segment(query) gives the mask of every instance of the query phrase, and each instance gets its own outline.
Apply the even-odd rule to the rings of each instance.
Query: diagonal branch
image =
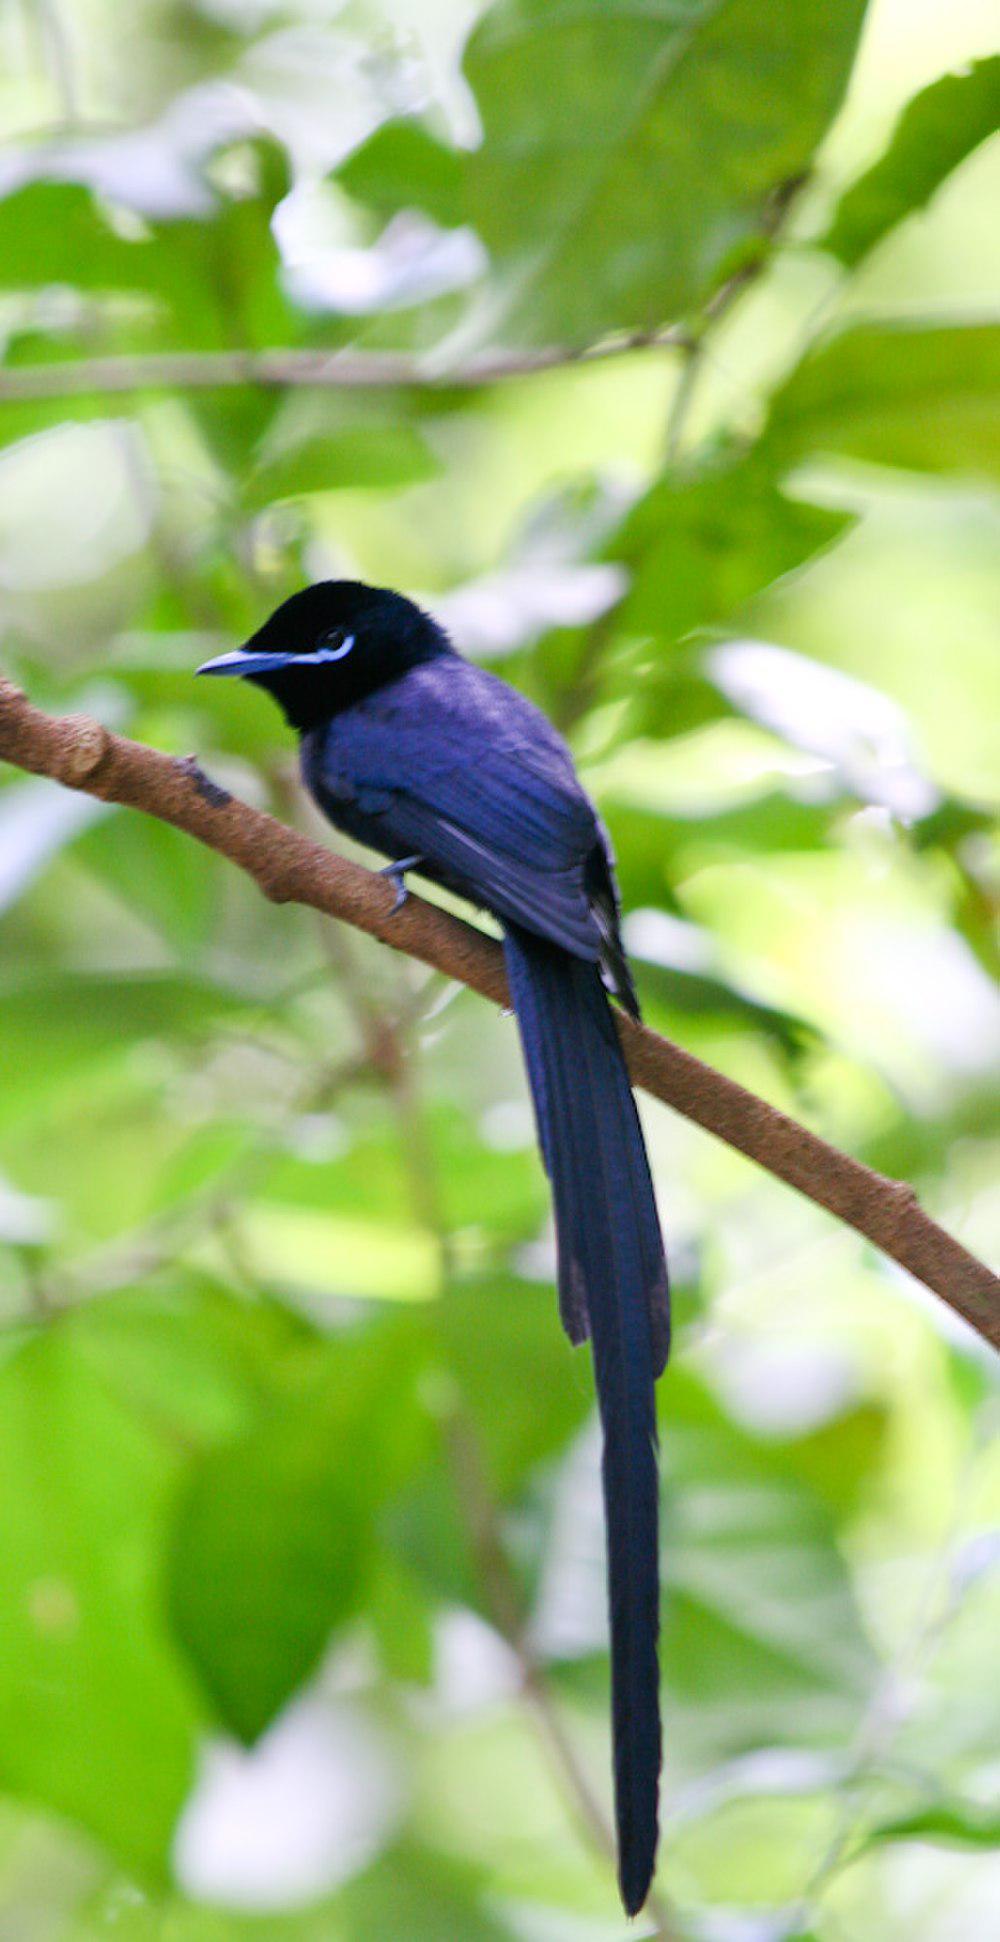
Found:
[[[183,762],[111,733],[87,716],[50,717],[30,704],[14,685],[0,679],[0,758],[105,800],[143,810],[185,831],[243,868],[272,901],[304,903],[352,925],[466,984],[497,1004],[509,1003],[501,949],[491,937],[415,896],[393,915],[394,892],[388,881],[312,842],[220,789],[204,776],[193,758]],[[655,1033],[620,1016],[618,1024],[634,1083],[743,1153],[852,1227],[936,1293],[988,1341],[1000,1348],[1000,1279],[924,1213],[911,1187],[874,1173],[755,1095]]]

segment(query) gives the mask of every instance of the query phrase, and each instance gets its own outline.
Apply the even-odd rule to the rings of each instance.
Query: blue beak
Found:
[[[355,643],[354,635],[345,635],[336,646],[324,646],[310,652],[296,653],[289,651],[257,651],[250,648],[229,652],[205,663],[196,670],[197,674],[252,676],[277,670],[290,666],[312,667],[339,661],[351,652]]]
[[[258,652],[239,649],[224,654],[201,665],[195,672],[199,675],[237,675],[245,677],[281,669],[297,657],[287,652]]]

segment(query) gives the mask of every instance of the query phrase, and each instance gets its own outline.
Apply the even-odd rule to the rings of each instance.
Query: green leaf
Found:
[[[460,1382],[464,1406],[481,1442],[489,1472],[489,1488],[505,1500],[517,1495],[534,1466],[564,1450],[594,1404],[592,1381],[586,1358],[574,1355],[561,1329],[554,1287],[519,1285],[509,1276],[491,1285],[478,1282],[446,1296],[437,1315],[438,1339],[446,1350],[450,1371]],[[545,1397],[545,1409],[538,1408],[541,1394]]]
[[[683,1711],[698,1759],[734,1754],[764,1735],[775,1744],[838,1740],[851,1729],[877,1670],[837,1542],[834,1518],[808,1479],[808,1453],[803,1474],[795,1474],[795,1443],[771,1442],[735,1425],[694,1377],[675,1367],[660,1385],[659,1398],[667,1522],[666,1577],[668,1596],[662,1651],[664,1674],[678,1715]]]
[[[913,1840],[963,1848],[982,1848],[994,1853],[1000,1845],[1000,1814],[974,1802],[946,1801],[908,1814],[881,1821],[869,1831],[864,1846],[888,1842]]]
[[[296,333],[296,321],[278,286],[278,251],[269,225],[275,205],[288,190],[289,178],[285,154],[273,143],[262,140],[245,146],[249,162],[246,183],[221,195],[207,217],[187,217],[147,224],[140,234],[124,233],[107,221],[89,190],[65,183],[33,183],[0,201],[0,289],[23,290],[65,285],[88,291],[126,292],[152,299],[158,322],[117,324],[126,347],[147,346],[151,332],[160,347],[171,342],[196,349],[281,343]],[[23,361],[23,346],[17,345],[11,362]]]
[[[91,289],[148,289],[149,257],[147,244],[122,240],[103,217],[91,192],[78,184],[37,181],[0,200],[0,289],[42,289],[56,284]]]
[[[829,338],[799,366],[774,400],[764,448],[771,461],[790,463],[809,455],[834,455],[935,472],[957,470],[996,481],[1000,474],[1000,328],[993,326],[918,328],[864,325]]]
[[[294,1385],[246,1434],[210,1453],[194,1468],[182,1498],[169,1561],[168,1598],[171,1622],[227,1727],[248,1743],[257,1737],[316,1666],[330,1635],[360,1613],[375,1559],[376,1517],[385,1498],[411,1466],[423,1432],[414,1399],[413,1336],[377,1328],[314,1357],[307,1380]]]
[[[841,534],[850,519],[791,498],[781,492],[774,477],[752,458],[686,481],[669,474],[656,481],[633,509],[607,552],[632,570],[632,585],[615,618],[623,632],[646,635],[666,645],[697,627],[720,623],[734,616],[769,585],[798,567]]]
[[[347,159],[338,172],[339,183],[351,195],[386,217],[407,206],[419,206],[443,227],[455,227],[463,222],[463,155],[437,141],[429,131],[414,121],[385,123]]]
[[[426,193],[432,213],[473,223],[490,249],[504,295],[503,335],[528,342],[583,342],[618,329],[650,327],[692,311],[736,264],[764,249],[777,193],[804,170],[844,91],[864,11],[864,0],[825,0],[805,9],[788,0],[762,8],[752,0],[674,0],[637,9],[625,0],[581,0],[574,7],[553,7],[548,0],[504,0],[485,15],[472,34],[463,65],[484,125],[482,146],[462,158],[462,194],[456,197],[450,171],[428,137],[386,128],[346,178],[386,213],[392,183],[411,206]],[[417,164],[411,184],[404,179],[408,161]]]
[[[49,1109],[55,1100],[78,1089],[81,1082],[102,1068],[120,1068],[130,1059],[136,1040],[174,1031],[184,1036],[203,1029],[216,1018],[259,1009],[238,994],[194,978],[162,976],[104,976],[59,972],[33,978],[0,994],[4,1024],[0,1039],[0,1124]]]
[[[119,895],[128,909],[144,914],[182,953],[204,942],[217,916],[224,868],[216,855],[169,825],[124,814],[88,832],[77,845],[76,855]]]
[[[368,1598],[368,1612],[381,1663],[390,1679],[408,1684],[431,1685],[434,1669],[434,1642],[430,1608],[424,1590],[404,1565],[388,1552],[378,1558]]]
[[[194,1450],[243,1431],[287,1384],[288,1376],[312,1341],[312,1332],[297,1316],[275,1304],[239,1299],[189,1270],[173,1269],[138,1285],[86,1303],[66,1317],[65,1330],[85,1363],[139,1420],[162,1431],[170,1443]]]
[[[156,1877],[164,1875],[173,1825],[192,1778],[195,1711],[160,1618],[156,1581],[157,1553],[174,1460],[110,1393],[63,1334],[51,1331],[24,1348],[0,1369],[0,1707],[0,1786],[56,1809],[104,1841],[127,1866]]]
[[[513,1942],[519,1928],[495,1892],[489,1874],[453,1858],[415,1846],[396,1846],[358,1879],[348,1882],[336,1901],[344,1926],[335,1932],[347,1942],[368,1942],[368,1938],[398,1936],[410,1942],[453,1942],[457,1936],[464,1942]],[[323,1928],[322,1942],[332,1942],[333,1931]]]
[[[252,507],[295,495],[357,487],[398,488],[433,476],[439,468],[415,414],[408,414],[399,398],[315,392],[293,393],[279,407],[257,443],[244,495]]]
[[[1000,127],[1000,55],[973,62],[966,73],[946,75],[919,93],[904,109],[885,155],[846,192],[822,244],[848,266],[853,266],[904,218],[925,205],[950,173]]]
[[[431,1300],[440,1290],[440,1252],[434,1237],[419,1225],[382,1224],[340,1213],[282,1203],[269,1197],[255,1201],[244,1211],[240,1224],[241,1244],[258,1284],[323,1301],[334,1297],[409,1303]]]

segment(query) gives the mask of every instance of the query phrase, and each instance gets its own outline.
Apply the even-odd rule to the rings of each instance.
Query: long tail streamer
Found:
[[[659,1615],[658,1498],[654,1381],[665,1363],[669,1341],[667,1274],[646,1151],[618,1036],[597,967],[512,926],[504,939],[508,970],[556,1217],[561,1313],[571,1341],[590,1337],[603,1436],[602,1474],[607,1532],[615,1798],[620,1887],[626,1911],[636,1914],[646,1898],[655,1864],[661,1743],[657,1644]]]

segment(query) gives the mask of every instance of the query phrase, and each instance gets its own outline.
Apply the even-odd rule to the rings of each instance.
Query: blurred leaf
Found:
[[[856,1721],[878,1667],[865,1633],[829,1511],[805,1477],[795,1473],[795,1444],[771,1442],[735,1425],[694,1377],[676,1367],[660,1386],[661,1439],[665,1472],[665,1561],[668,1596],[662,1662],[673,1708],[684,1711],[699,1759],[736,1753],[765,1733],[773,1744],[838,1740]]]
[[[144,913],[182,952],[204,941],[218,913],[220,876],[224,867],[210,851],[168,825],[127,815],[115,816],[113,828],[98,828],[79,844],[76,855],[118,893],[130,909]]]
[[[169,1563],[168,1597],[171,1622],[228,1728],[248,1743],[256,1738],[314,1669],[331,1634],[358,1614],[374,1566],[377,1511],[414,1464],[423,1432],[414,1397],[413,1337],[376,1329],[316,1354],[308,1374],[242,1436],[210,1453],[194,1467],[181,1500]]]
[[[368,1597],[368,1612],[381,1662],[391,1678],[404,1683],[427,1686],[431,1683],[434,1667],[434,1642],[429,1605],[423,1589],[409,1571],[394,1557],[387,1553],[379,1558]]]
[[[945,1801],[910,1813],[878,1822],[865,1836],[864,1846],[900,1841],[923,1841],[962,1848],[982,1848],[994,1854],[1000,1845],[1000,1814],[974,1802]]]
[[[343,1925],[338,1931],[346,1942],[368,1942],[375,1936],[405,1936],[408,1942],[481,1942],[512,1942],[522,1932],[491,1888],[491,1881],[478,1870],[448,1857],[419,1848],[398,1846],[380,1858],[377,1865],[347,1885],[337,1900],[337,1915]]]
[[[0,288],[19,290],[68,285],[89,291],[125,291],[149,298],[156,307],[154,321],[126,323],[120,314],[116,333],[125,347],[178,344],[190,349],[246,345],[270,346],[295,336],[295,319],[278,286],[278,252],[269,224],[273,209],[289,188],[288,162],[276,144],[261,139],[250,146],[257,183],[250,191],[221,194],[206,218],[186,217],[147,223],[137,230],[116,228],[105,218],[89,190],[67,183],[33,183],[0,200]],[[24,362],[24,345],[17,343],[11,362]]]
[[[348,487],[398,487],[434,477],[438,465],[415,420],[385,398],[345,398],[341,396],[294,396],[276,415],[257,449],[247,486],[247,504],[256,505],[313,491],[343,491]]]
[[[337,178],[346,192],[386,217],[410,206],[421,207],[442,227],[457,227],[463,220],[463,154],[438,142],[426,129],[416,122],[392,122],[381,125],[340,167]]]
[[[84,1303],[66,1317],[65,1329],[82,1361],[142,1421],[161,1430],[171,1442],[196,1451],[206,1444],[242,1431],[277,1394],[313,1340],[312,1331],[294,1314],[273,1304],[235,1297],[203,1276],[175,1269],[108,1297]]]
[[[489,1471],[489,1489],[505,1500],[517,1495],[535,1465],[562,1452],[593,1407],[593,1385],[587,1357],[573,1353],[561,1329],[554,1286],[519,1285],[508,1276],[493,1285],[479,1282],[446,1295],[437,1316],[437,1338],[447,1352],[449,1368],[460,1384],[464,1408],[481,1441]],[[538,1408],[538,1396],[545,1395],[545,1409]]]
[[[394,1558],[423,1589],[431,1612],[458,1605],[479,1611],[485,1599],[470,1544],[470,1535],[459,1505],[452,1453],[446,1437],[438,1439],[427,1460],[387,1506],[384,1521],[385,1539]],[[447,1421],[455,1405],[454,1394],[437,1392],[432,1378],[428,1406]]]
[[[63,1092],[78,1089],[81,1080],[103,1067],[118,1067],[132,1057],[136,1042],[169,1030],[195,1034],[218,1017],[256,1011],[259,1007],[232,991],[192,978],[120,976],[69,973],[34,977],[29,982],[0,991],[4,1025],[0,1040],[0,1125],[19,1115],[39,1113]]]
[[[432,475],[435,468],[417,432],[401,423],[394,427],[347,430],[341,436],[316,437],[296,450],[259,466],[248,483],[247,496],[249,504],[260,506],[287,497],[352,488],[400,488]]]
[[[426,1115],[445,1224],[451,1232],[471,1228],[501,1246],[532,1236],[548,1204],[548,1191],[530,1129],[522,1145],[503,1151],[486,1141],[482,1130],[467,1115],[442,1101]],[[512,1034],[508,1043],[508,1070],[516,1070],[517,1048]]]
[[[796,370],[774,400],[763,447],[774,462],[789,464],[810,455],[841,455],[886,465],[941,471],[952,469],[997,480],[1000,470],[1000,329],[989,326],[931,328],[863,325],[826,339]]]
[[[778,1466],[817,1494],[840,1524],[858,1511],[868,1485],[884,1459],[890,1421],[886,1407],[875,1402],[866,1402],[847,1410],[792,1442],[777,1444],[772,1452]]]
[[[430,1300],[438,1292],[440,1280],[439,1250],[433,1236],[415,1225],[391,1227],[340,1214],[281,1204],[271,1199],[257,1201],[245,1210],[240,1223],[240,1243],[260,1285],[324,1297],[332,1296],[405,1302]]]
[[[452,167],[429,136],[388,128],[346,169],[347,184],[386,214],[394,185],[404,205],[422,199],[436,216],[473,223],[491,252],[504,292],[504,336],[519,341],[580,343],[618,329],[650,327],[693,310],[727,272],[762,248],[776,193],[801,174],[838,103],[851,65],[864,11],[863,0],[824,0],[806,11],[787,0],[762,9],[750,0],[684,0],[683,6],[639,11],[615,0],[586,0],[571,10],[554,9],[544,0],[502,0],[479,21],[467,46],[464,67],[484,125],[482,146],[461,156],[461,194],[455,191]]]
[[[822,244],[843,262],[852,267],[900,221],[927,203],[945,179],[977,147],[1000,129],[1000,55],[973,62],[965,73],[945,75],[914,97],[904,109],[885,155],[846,192]]]
[[[698,627],[727,620],[775,580],[798,567],[842,533],[850,518],[786,497],[766,469],[751,458],[692,480],[679,480],[673,472],[659,478],[631,512],[608,552],[632,570],[632,587],[614,618],[624,632],[648,634],[664,645]]]
[[[790,1012],[770,1006],[722,979],[655,964],[644,972],[643,986],[671,1011],[681,1016],[688,1014],[700,1017],[734,1018],[754,1027],[775,1041],[786,1055],[797,1056],[816,1038],[816,1026]],[[636,954],[640,963],[644,961],[642,952]]]
[[[147,289],[150,271],[147,245],[122,241],[102,214],[91,191],[75,183],[33,182],[0,199],[0,285],[5,291],[71,284],[81,288]]]
[[[277,1157],[267,1183],[266,1205],[285,1213],[292,1207],[310,1208],[342,1219],[345,1242],[352,1234],[362,1243],[376,1233],[392,1243],[396,1268],[402,1267],[405,1251],[411,1267],[421,1264],[415,1282],[437,1287],[437,1265],[428,1252],[431,1236],[414,1222],[414,1160],[393,1110],[379,1106],[360,1118],[349,1147],[324,1164],[289,1153]],[[498,1245],[528,1237],[536,1228],[546,1205],[546,1187],[530,1133],[524,1145],[507,1152],[488,1144],[469,1113],[442,1099],[427,1108],[426,1128],[445,1225]],[[343,1287],[345,1258],[328,1240],[322,1251],[329,1285]],[[371,1290],[376,1277],[363,1265],[360,1286]]]
[[[163,1877],[172,1830],[192,1777],[195,1712],[159,1617],[156,1589],[157,1552],[173,1460],[94,1376],[74,1345],[50,1330],[0,1367],[0,1631],[1,1778],[4,1788],[43,1802],[91,1831],[138,1873]]]

